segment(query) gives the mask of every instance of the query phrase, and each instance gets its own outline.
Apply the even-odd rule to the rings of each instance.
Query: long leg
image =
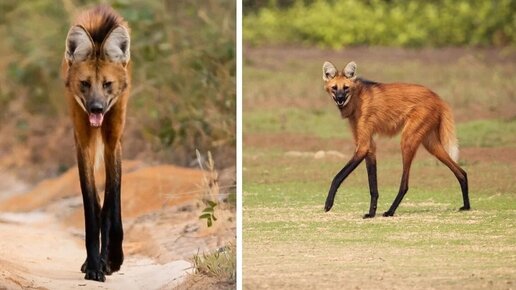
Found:
[[[110,112],[110,114],[106,115],[105,125],[102,129],[102,136],[105,146],[104,155],[106,171],[106,180],[105,199],[102,211],[103,218],[102,231],[102,247],[101,256],[106,266],[106,273],[110,273],[118,271],[123,263],[124,257],[122,245],[123,239],[123,230],[121,212],[121,181],[122,169],[121,171],[122,153],[121,138],[123,133],[125,114],[125,104],[119,102]]]
[[[329,211],[332,207],[334,203],[335,196],[338,189],[341,184],[354,169],[360,164],[367,154],[369,148],[369,144],[366,146],[359,146],[356,151],[354,155],[351,159],[343,168],[334,178],[331,184],[327,198],[325,204],[325,212]]]
[[[457,179],[460,185],[462,193],[463,201],[463,207],[460,208],[460,210],[468,210],[471,208],[470,205],[468,191],[468,186],[467,173],[455,162],[453,160],[446,151],[435,134],[428,137],[423,143],[424,147],[433,155],[437,158],[444,164],[453,172]]]
[[[83,199],[86,234],[86,240],[87,258],[85,264],[82,268],[83,272],[85,272],[85,279],[105,282],[105,277],[100,267],[99,246],[100,205],[95,186],[94,173],[93,174],[94,158],[93,153],[86,144],[80,144],[77,137],[76,139],[77,149],[77,157],[81,188]]]
[[[408,190],[408,185],[410,169],[413,159],[417,150],[417,147],[411,147],[411,148],[403,152],[403,171],[399,191],[396,197],[388,211],[384,212],[383,216],[388,217],[393,216],[397,208]]]
[[[105,150],[104,154],[105,158],[106,174],[106,183],[105,198],[102,210],[102,244],[101,257],[104,263],[104,269],[106,274],[110,274],[119,270],[124,258],[122,246],[123,236],[123,231],[121,215],[121,145],[119,141],[113,142],[106,142]]]
[[[423,136],[427,135],[431,128],[432,122],[423,122],[419,120],[426,120],[422,115],[421,119],[417,118],[413,122],[405,124],[401,137],[401,146],[403,166],[403,171],[399,191],[396,197],[388,211],[384,212],[383,216],[388,217],[393,216],[395,212],[408,190],[408,186],[410,170],[413,159],[421,142],[422,142]]]
[[[365,158],[369,185],[371,198],[370,203],[369,213],[365,214],[363,218],[371,218],[375,216],[377,208],[377,203],[379,195],[378,191],[377,180],[377,171],[375,151],[375,146],[373,140],[371,143],[370,149],[368,153]]]

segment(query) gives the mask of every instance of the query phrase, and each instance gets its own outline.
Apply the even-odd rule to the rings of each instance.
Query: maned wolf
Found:
[[[451,109],[439,96],[430,90],[420,85],[396,83],[384,84],[364,80],[356,77],[356,63],[349,62],[341,73],[331,62],[325,62],[323,66],[323,79],[325,83],[325,89],[335,102],[343,118],[348,118],[355,142],[356,148],[354,155],[341,171],[333,179],[325,204],[325,212],[332,208],[337,190],[346,177],[365,159],[369,182],[371,199],[369,213],[365,214],[363,218],[373,218],[376,213],[378,196],[375,145],[373,138],[374,134],[392,136],[401,131],[401,145],[403,165],[403,172],[399,192],[389,210],[385,212],[382,216],[393,216],[408,189],[408,182],[411,163],[420,144],[447,166],[454,173],[460,184],[464,205],[459,210],[469,210],[468,184],[466,172],[456,162],[458,155],[458,149]]]
[[[65,82],[65,94],[69,104],[73,125],[81,188],[84,208],[87,258],[81,268],[85,275],[85,279],[100,281],[105,281],[105,276],[119,270],[124,258],[122,246],[123,232],[121,214],[121,139],[125,122],[126,109],[130,88],[130,38],[128,25],[111,7],[99,6],[81,14],[69,31],[66,40],[66,48],[62,65],[62,72]],[[100,161],[103,154],[106,176],[104,202],[101,209],[94,179],[94,169],[96,160]],[[101,237],[101,246],[99,250],[99,233]]]

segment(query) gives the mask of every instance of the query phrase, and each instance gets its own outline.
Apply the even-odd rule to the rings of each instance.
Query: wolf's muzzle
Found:
[[[347,102],[349,98],[349,92],[345,90],[344,91],[340,91],[333,95],[333,98],[336,104],[340,107],[344,106]]]
[[[102,124],[104,115],[105,107],[104,103],[100,101],[96,100],[91,100],[93,101],[88,102],[87,107],[89,118],[90,126],[95,127],[100,127]]]

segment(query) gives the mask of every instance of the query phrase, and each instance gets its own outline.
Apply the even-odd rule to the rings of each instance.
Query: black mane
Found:
[[[358,78],[357,80],[364,85],[369,87],[370,86],[374,86],[379,85],[379,83],[374,81],[369,80],[362,78]]]
[[[120,18],[110,7],[104,6],[98,6],[92,10],[92,13],[96,15],[100,18],[96,25],[91,25],[88,31],[92,39],[96,44],[100,45],[112,30],[117,27],[121,23]]]

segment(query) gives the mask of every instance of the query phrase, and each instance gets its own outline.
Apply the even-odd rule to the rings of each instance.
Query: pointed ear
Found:
[[[337,72],[337,70],[335,66],[331,63],[327,61],[323,64],[323,79],[324,81],[328,81],[336,76]]]
[[[80,62],[86,60],[91,54],[93,50],[93,44],[91,39],[88,33],[80,26],[73,26],[68,33],[66,40],[65,57],[69,65],[74,62]]]
[[[346,65],[346,66],[343,71],[344,75],[349,79],[355,77],[357,65],[356,64],[353,60]]]
[[[104,53],[108,60],[115,62],[121,63],[125,66],[129,62],[130,58],[130,39],[129,32],[126,28],[122,26],[118,26],[110,32],[109,36],[105,40],[103,45],[103,49]]]

